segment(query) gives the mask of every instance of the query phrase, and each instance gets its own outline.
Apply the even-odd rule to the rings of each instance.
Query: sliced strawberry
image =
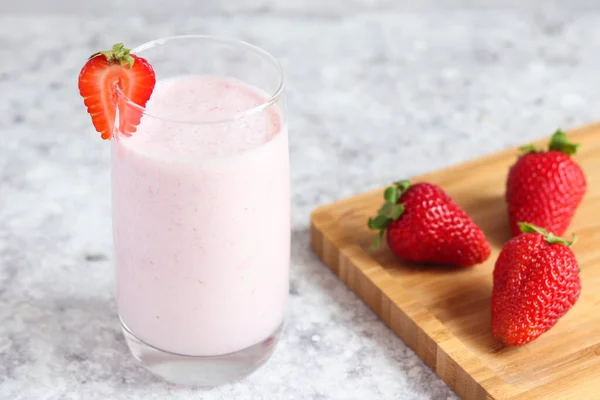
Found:
[[[120,122],[120,129],[122,133],[129,135],[135,131],[141,119],[142,110],[151,96],[156,80],[152,66],[143,58],[130,54],[130,50],[124,47],[123,42],[114,45],[112,50],[99,52],[90,57],[80,72],[78,84],[80,94],[83,98],[95,129],[101,134],[101,138],[107,140],[112,137],[116,115],[117,103],[117,94],[116,89],[118,85],[125,97],[140,107],[135,107],[124,100],[119,102]]]

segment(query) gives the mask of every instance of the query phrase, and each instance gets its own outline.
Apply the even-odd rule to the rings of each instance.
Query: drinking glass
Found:
[[[117,86],[118,108],[111,148],[113,227],[118,310],[123,332],[131,353],[148,370],[172,383],[196,386],[213,386],[238,380],[259,368],[271,355],[281,335],[289,286],[290,236],[290,192],[288,135],[284,115],[284,80],[281,66],[269,53],[245,42],[204,36],[180,36],[155,40],[133,49],[131,53],[148,60],[155,71],[157,82],[150,100],[144,108],[136,104]],[[140,122],[131,134],[123,127],[136,115]]]

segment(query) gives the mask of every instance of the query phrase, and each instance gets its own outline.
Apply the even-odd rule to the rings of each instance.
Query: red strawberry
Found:
[[[552,137],[547,151],[536,150],[532,145],[521,147],[525,152],[509,170],[506,187],[506,195],[512,236],[520,235],[519,222],[527,222],[545,229],[559,236],[565,233],[586,191],[587,186],[585,176],[581,168],[570,156],[575,153],[579,145],[568,142],[567,135],[559,130]]]
[[[114,45],[112,50],[95,53],[88,60],[80,72],[78,84],[80,94],[83,98],[96,130],[101,133],[102,139],[111,139],[116,116],[117,102],[117,95],[116,90],[117,84],[127,99],[144,108],[155,86],[155,74],[150,64],[145,59],[130,54],[130,50],[125,48],[122,42]],[[141,111],[132,106],[119,107],[120,115],[120,128],[125,135],[134,132],[141,119]]]
[[[385,232],[387,232],[387,242],[392,252],[401,258],[411,262],[432,263],[469,267],[484,262],[489,256],[491,251],[490,246],[481,230],[461,208],[438,186],[428,183],[418,183],[413,185],[408,181],[401,181],[386,189],[384,193],[385,204],[379,210],[378,216],[369,219],[368,228],[379,231],[373,246],[378,247]]]
[[[518,225],[523,233],[507,242],[498,257],[493,274],[493,289],[491,302],[492,312],[492,333],[497,340],[509,346],[518,346],[531,342],[554,326],[559,319],[575,304],[580,294],[581,286],[577,261],[570,247],[574,242],[569,242],[531,224],[522,223]]]

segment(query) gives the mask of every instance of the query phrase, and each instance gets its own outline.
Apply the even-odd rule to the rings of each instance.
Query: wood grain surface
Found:
[[[569,131],[570,140],[583,144],[575,158],[583,167],[588,181],[588,191],[568,231],[577,233],[579,240],[573,248],[580,265],[583,289],[579,301],[552,329],[530,344],[517,348],[504,347],[494,340],[490,331],[490,300],[492,289],[492,271],[498,253],[509,236],[506,205],[503,197],[507,170],[519,153],[516,147],[423,176],[412,178],[412,182],[427,181],[440,185],[463,207],[485,232],[492,246],[492,255],[486,263],[470,269],[460,269],[411,265],[395,257],[385,245],[375,251],[369,249],[374,234],[366,226],[367,218],[375,214],[382,202],[383,188],[317,208],[312,215],[311,239],[313,251],[409,346],[464,400],[497,399],[592,400],[600,398],[600,186],[596,184],[600,179],[600,124]],[[545,148],[549,138],[537,142]]]

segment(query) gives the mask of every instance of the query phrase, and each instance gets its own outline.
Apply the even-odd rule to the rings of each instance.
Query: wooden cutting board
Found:
[[[503,196],[507,170],[519,153],[517,147],[412,179],[413,182],[428,181],[440,185],[464,208],[486,233],[493,249],[492,255],[486,263],[470,269],[459,269],[411,266],[395,257],[385,245],[375,251],[369,249],[374,234],[366,226],[368,217],[374,215],[382,202],[383,188],[317,208],[312,215],[311,239],[314,252],[409,346],[464,400],[497,399],[591,400],[600,399],[600,183],[600,124],[569,131],[570,140],[583,144],[575,158],[582,166],[587,176],[589,189],[569,230],[578,234],[580,240],[572,247],[580,263],[583,289],[579,301],[552,329],[532,343],[519,348],[508,348],[498,344],[490,334],[490,300],[492,289],[492,273],[495,260],[503,244],[509,237],[506,208]],[[546,148],[549,139],[537,143]]]

